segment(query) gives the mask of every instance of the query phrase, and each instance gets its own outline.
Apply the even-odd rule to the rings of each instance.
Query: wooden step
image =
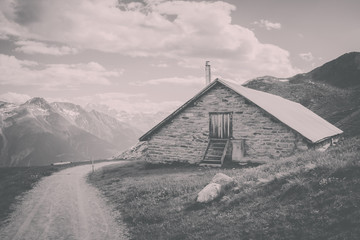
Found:
[[[224,157],[225,157],[229,140],[227,139],[210,139],[207,147],[203,156],[203,158],[201,162],[200,161],[200,166],[212,166],[221,167],[223,162]]]
[[[205,156],[210,157],[220,157],[221,159],[222,155],[208,154]]]
[[[227,145],[226,144],[226,142],[220,142],[216,143],[211,143],[212,146],[219,146],[219,147]]]
[[[212,147],[213,150],[223,150],[224,146],[220,147]]]
[[[205,156],[210,157],[214,157],[221,158],[222,156],[222,154],[217,154],[209,153]]]
[[[205,160],[200,163],[206,163],[217,164],[221,164],[221,160]]]

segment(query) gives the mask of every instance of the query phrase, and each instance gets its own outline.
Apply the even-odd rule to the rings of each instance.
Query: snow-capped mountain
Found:
[[[119,121],[128,123],[133,127],[139,129],[143,132],[145,132],[149,130],[157,124],[172,112],[173,111],[162,111],[151,113],[134,112],[118,111],[114,109],[110,109],[108,106],[100,104],[89,104],[84,108],[89,111],[95,110],[96,111],[105,113],[110,116],[119,120]]]
[[[69,103],[58,103],[50,104],[45,100],[41,98],[34,98],[20,105],[4,102],[0,102],[0,166],[22,166],[45,165],[56,162],[63,161],[79,161],[94,158],[94,159],[111,157],[136,143],[135,137],[142,133],[104,114],[93,112],[87,112],[79,106]]]
[[[136,128],[128,124],[106,114],[95,110],[87,111],[80,106],[71,103],[61,102],[55,102],[50,105],[55,109],[65,118],[70,122],[76,126],[98,137],[111,143],[117,147],[119,151],[124,150],[136,143],[138,138],[141,136],[142,132]]]

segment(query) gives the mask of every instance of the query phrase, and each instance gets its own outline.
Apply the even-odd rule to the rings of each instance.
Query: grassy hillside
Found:
[[[358,239],[360,235],[360,177],[360,138],[353,138],[343,142],[326,152],[322,153],[312,151],[279,160],[253,168],[233,169],[211,169],[186,166],[158,166],[148,165],[142,162],[134,162],[124,167],[110,166],[90,176],[89,181],[102,190],[105,196],[117,206],[122,215],[122,219],[128,226],[133,239]],[[195,199],[197,194],[211,179],[218,172],[222,172],[234,178],[237,183],[237,187],[220,199],[210,204],[196,204]]]
[[[356,86],[360,85],[360,52],[350,52],[343,55],[315,69],[308,73],[299,75],[296,77],[300,79],[303,78],[307,79],[311,78],[315,81],[321,82],[325,82],[328,84],[341,88],[347,88]]]

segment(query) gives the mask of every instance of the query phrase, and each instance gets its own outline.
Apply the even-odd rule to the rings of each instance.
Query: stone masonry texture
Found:
[[[209,141],[209,113],[220,112],[232,112],[232,118],[233,140],[245,140],[245,152],[244,161],[255,159],[277,158],[290,155],[299,150],[304,150],[308,148],[306,141],[302,136],[257,106],[235,92],[221,84],[217,84],[195,101],[180,112],[155,132],[151,136],[148,140],[148,145],[147,160],[154,162],[167,162],[176,161],[194,163],[199,163],[202,159],[205,150]],[[227,156],[231,158],[231,143],[229,149]]]

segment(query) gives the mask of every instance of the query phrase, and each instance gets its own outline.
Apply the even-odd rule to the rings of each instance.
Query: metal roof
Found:
[[[147,138],[164,124],[171,119],[185,108],[191,103],[195,101],[217,84],[220,83],[236,92],[267,112],[274,117],[306,138],[313,143],[316,143],[333,136],[343,133],[344,132],[322,118],[305,107],[300,104],[283,98],[279,96],[251,89],[229,81],[217,79],[206,87],[196,95],[158,124],[138,139],[141,141],[148,139]]]
[[[343,131],[336,127],[305,107],[300,104],[283,98],[279,96],[259,91],[244,87],[238,84],[223,80],[218,81],[235,91],[255,104],[276,118],[305,137],[313,143],[319,142],[327,138],[343,133]]]

